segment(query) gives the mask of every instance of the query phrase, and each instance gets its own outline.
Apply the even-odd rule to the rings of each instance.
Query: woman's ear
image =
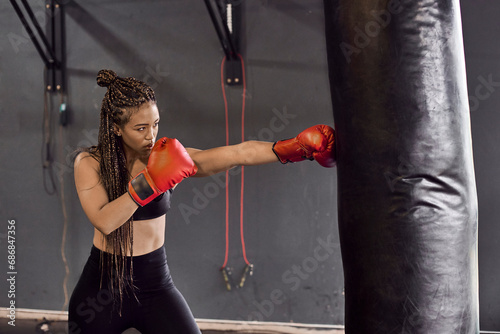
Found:
[[[121,131],[117,124],[113,124],[113,132],[116,134],[114,135],[121,136]]]

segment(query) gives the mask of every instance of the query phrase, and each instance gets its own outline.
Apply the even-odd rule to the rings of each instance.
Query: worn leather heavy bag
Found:
[[[479,333],[477,271],[477,199],[474,176],[467,88],[459,2],[455,0],[420,1],[416,0],[325,0],[325,19],[330,81],[337,140],[337,156],[339,228],[345,279],[345,325],[347,334],[440,334]]]

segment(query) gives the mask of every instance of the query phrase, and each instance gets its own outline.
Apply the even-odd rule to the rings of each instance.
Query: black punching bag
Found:
[[[345,282],[345,318],[346,334],[442,334],[479,333],[477,259],[477,201],[472,156],[471,137],[459,0],[325,0],[325,22],[331,90],[337,136],[339,229]]]

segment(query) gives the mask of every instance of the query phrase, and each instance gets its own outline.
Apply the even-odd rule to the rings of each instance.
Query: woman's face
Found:
[[[133,113],[128,122],[121,127],[116,126],[115,129],[117,134],[122,138],[125,151],[130,153],[134,153],[140,156],[149,156],[152,148],[155,142],[158,131],[159,115],[158,109],[156,103],[152,102],[148,102],[141,105],[138,110]]]

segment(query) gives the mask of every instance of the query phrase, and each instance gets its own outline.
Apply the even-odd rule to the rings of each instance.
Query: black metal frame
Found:
[[[46,14],[48,19],[46,26],[46,33],[44,33],[30,6],[26,0],[20,0],[27,15],[27,18],[16,0],[10,0],[11,3],[39,54],[47,69],[47,74],[45,80],[46,90],[54,92],[56,91],[65,92],[65,32],[64,7],[56,0],[46,0]],[[36,31],[38,39],[31,26],[32,25]]]
[[[226,57],[225,75],[226,83],[230,85],[241,85],[243,72],[242,65],[239,54],[240,40],[242,4],[243,0],[216,0],[216,10],[210,0],[205,0],[206,6],[220,42]],[[233,30],[231,33],[227,24],[228,14],[226,10],[226,5],[232,5],[231,20],[233,24]]]

